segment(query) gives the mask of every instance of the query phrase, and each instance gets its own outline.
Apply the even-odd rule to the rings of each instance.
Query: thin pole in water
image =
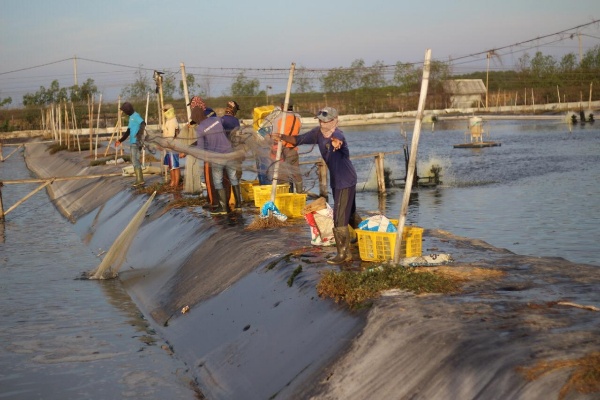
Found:
[[[414,128],[413,136],[411,142],[411,149],[407,173],[401,210],[399,218],[397,236],[395,247],[393,263],[397,264],[399,263],[402,235],[406,218],[411,190],[416,167],[418,145],[424,109],[427,94],[430,70],[431,53],[431,49],[427,49],[425,53],[425,58],[420,96],[418,106]]]

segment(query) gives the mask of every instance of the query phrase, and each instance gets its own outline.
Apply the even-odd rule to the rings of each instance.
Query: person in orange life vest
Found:
[[[286,134],[284,135],[296,136],[299,134],[302,124],[300,115],[293,112],[293,103],[290,101],[286,112],[280,112],[273,120],[273,134],[277,135]],[[296,145],[286,142],[282,148],[281,159],[291,167],[291,177],[293,184],[294,191],[297,193],[303,193],[303,182],[299,162],[299,155]],[[274,145],[275,154],[271,153],[274,159],[276,158],[277,144],[275,140]],[[285,105],[285,99],[281,99],[281,110],[283,110]],[[284,125],[284,117],[285,119],[285,128]]]

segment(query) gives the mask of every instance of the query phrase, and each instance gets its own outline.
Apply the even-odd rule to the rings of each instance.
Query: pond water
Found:
[[[58,213],[44,192],[40,192],[11,212],[0,226],[0,370],[0,398],[33,399],[196,398],[186,366],[169,354],[167,346],[153,330],[117,280],[112,282],[81,281],[76,279],[82,272],[93,270],[101,261],[82,242],[70,223]],[[571,261],[600,266],[600,125],[569,126],[559,121],[499,121],[487,122],[488,139],[501,142],[501,146],[481,149],[455,149],[452,145],[465,142],[466,121],[441,121],[432,130],[430,125],[423,125],[418,151],[418,174],[424,176],[434,163],[442,167],[442,184],[434,189],[421,188],[413,190],[406,224],[443,229],[458,235],[481,239],[493,245],[526,255],[565,258]],[[401,132],[411,137],[412,125],[391,124],[343,128],[353,156],[384,151],[396,151],[400,154],[386,156],[386,165],[396,179],[404,176],[403,145],[410,145]],[[390,189],[381,209],[374,187],[374,164],[371,158],[355,159],[360,183],[357,204],[364,215],[381,211],[391,218],[399,218],[403,189]],[[29,178],[20,152],[1,164],[1,180]],[[6,186],[2,192],[5,210],[35,188],[36,184]],[[313,148],[304,158],[318,158]],[[5,156],[13,149],[6,146],[3,150]],[[305,145],[300,151],[309,152],[311,147]]]

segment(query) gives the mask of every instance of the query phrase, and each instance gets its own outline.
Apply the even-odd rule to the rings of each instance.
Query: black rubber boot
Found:
[[[237,210],[241,210],[242,208],[242,197],[240,185],[238,184],[239,185],[234,185],[232,186],[235,202],[235,209]]]
[[[220,189],[215,192],[217,192],[217,196],[218,206],[215,210],[211,211],[211,214],[216,215],[220,215],[227,214],[228,212],[228,208],[226,202],[226,194],[225,189]]]
[[[347,262],[352,261],[352,255],[350,249],[350,244],[349,231],[348,226],[333,228],[333,232],[336,240],[336,245],[338,253],[334,258],[327,260],[327,263],[337,265]]]

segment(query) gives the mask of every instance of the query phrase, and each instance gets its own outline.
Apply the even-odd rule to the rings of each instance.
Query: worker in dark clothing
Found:
[[[334,198],[334,225],[333,232],[335,237],[338,254],[327,262],[331,264],[340,264],[352,260],[352,255],[350,249],[350,234],[348,225],[351,224],[353,228],[357,228],[360,218],[356,212],[356,199],[355,201],[357,178],[356,171],[350,159],[349,147],[343,133],[338,127],[338,115],[337,110],[331,107],[325,107],[315,116],[319,121],[319,126],[297,136],[285,135],[274,135],[274,137],[294,145],[309,144],[317,144],[323,159],[328,167],[330,178],[330,184]]]

